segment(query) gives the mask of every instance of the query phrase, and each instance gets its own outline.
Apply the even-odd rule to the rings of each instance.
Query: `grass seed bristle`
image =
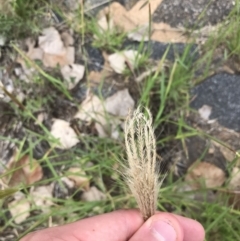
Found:
[[[157,198],[161,183],[159,180],[157,169],[156,152],[156,142],[154,132],[152,125],[152,116],[149,110],[146,107],[147,117],[143,114],[139,106],[134,112],[127,117],[125,124],[125,141],[128,163],[125,174],[127,183],[131,191],[135,198],[143,217],[145,221],[150,217],[156,212],[157,204]]]

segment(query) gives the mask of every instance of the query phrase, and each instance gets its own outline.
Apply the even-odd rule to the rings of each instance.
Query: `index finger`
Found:
[[[140,227],[143,223],[142,216],[138,210],[120,210],[109,213],[101,215],[88,218],[69,224],[61,226],[38,231],[28,235],[24,238],[20,240],[23,241],[73,241],[94,241],[98,240],[121,241],[125,241],[129,239]]]

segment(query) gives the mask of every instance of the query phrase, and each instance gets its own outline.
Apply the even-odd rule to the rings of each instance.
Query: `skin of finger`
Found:
[[[198,222],[194,220],[180,216],[168,213],[157,213],[146,221],[142,226],[132,237],[129,241],[142,241],[146,240],[150,241],[153,240],[157,240],[153,237],[151,237],[151,227],[153,222],[160,220],[162,220],[170,224],[174,229],[177,235],[177,237],[176,241],[203,241],[204,239],[205,233],[203,228],[201,224]]]
[[[169,213],[157,213],[148,219],[141,227],[131,238],[129,241],[146,241],[144,240],[152,241],[156,241],[156,239],[152,233],[152,224],[157,221],[161,220],[166,222],[170,224],[174,229],[177,235],[177,237],[176,241],[183,241],[184,234],[181,225],[175,216]]]
[[[69,224],[57,227],[55,227],[35,232],[26,236],[26,237],[19,241],[83,241],[94,241],[98,240],[111,241],[127,241],[140,227],[143,223],[143,220],[139,211],[137,210],[120,210],[117,211],[101,215],[85,219]]]
[[[181,225],[184,233],[184,241],[203,241],[205,238],[205,231],[202,225],[198,222],[192,219],[187,218],[182,216],[176,215],[174,215]]]

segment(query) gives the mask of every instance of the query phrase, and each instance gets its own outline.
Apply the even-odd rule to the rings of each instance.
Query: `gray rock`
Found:
[[[240,75],[231,75],[226,73],[222,73],[210,77],[200,84],[192,89],[192,95],[196,97],[190,106],[193,108],[198,109],[202,107],[203,105],[207,105],[212,107],[212,112],[209,119],[217,119],[220,124],[228,128],[236,131],[240,131]]]
[[[173,27],[177,27],[181,26],[184,27],[199,28],[203,26],[216,24],[224,19],[230,12],[234,5],[234,1],[230,0],[173,0],[171,1],[167,0],[163,0],[163,1],[156,10],[153,16],[153,21],[158,23],[160,22],[164,22],[169,24]]]

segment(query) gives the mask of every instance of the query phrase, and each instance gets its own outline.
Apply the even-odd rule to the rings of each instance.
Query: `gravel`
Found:
[[[228,128],[236,131],[240,131],[240,79],[240,75],[232,75],[225,73],[221,73],[210,77],[200,84],[192,89],[192,96],[196,95],[196,97],[192,103],[191,102],[191,107],[197,109],[201,108],[204,104],[212,107],[212,112],[209,119],[217,119],[220,124]]]

